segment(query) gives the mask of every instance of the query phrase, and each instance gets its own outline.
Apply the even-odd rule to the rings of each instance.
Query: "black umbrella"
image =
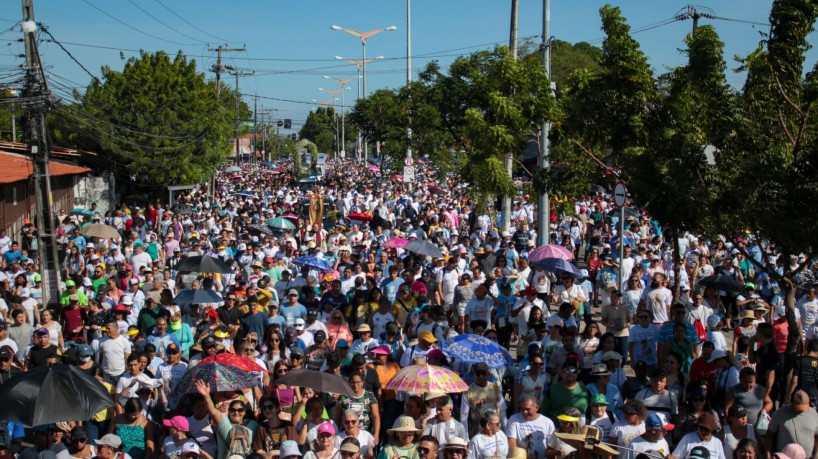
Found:
[[[332,374],[304,369],[291,370],[286,376],[276,379],[275,383],[288,385],[288,386],[312,388],[318,392],[323,392],[351,396],[356,396],[351,388],[340,376]]]
[[[191,304],[214,303],[222,302],[225,300],[214,291],[207,289],[185,289],[180,291],[178,295],[172,300],[172,303],[181,304]]]
[[[443,256],[439,249],[433,244],[429,242],[424,240],[417,239],[410,242],[402,248],[405,250],[419,255],[428,256],[434,258],[443,258]]]
[[[268,235],[273,235],[275,234],[270,228],[265,225],[257,224],[253,224],[248,227],[248,230]]]
[[[186,257],[179,262],[176,268],[177,272],[219,273],[229,274],[234,272],[232,267],[219,259],[208,256],[194,256],[192,257]]]
[[[739,293],[744,292],[744,285],[734,277],[720,273],[718,274],[712,275],[701,279],[698,283],[698,285],[709,287],[713,287],[726,292]]]
[[[0,420],[18,422],[28,426],[33,426],[77,420],[88,420],[101,411],[114,406],[112,397],[102,384],[75,365],[55,364],[56,365],[36,367],[27,373],[16,376],[0,386]]]

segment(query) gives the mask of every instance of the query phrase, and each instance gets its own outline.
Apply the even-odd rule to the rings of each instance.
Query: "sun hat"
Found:
[[[591,375],[594,376],[610,376],[610,372],[605,364],[594,364],[592,370]]]
[[[287,457],[294,456],[302,457],[302,455],[299,448],[297,443],[293,440],[287,440],[282,443],[280,449],[280,458],[283,459]]]
[[[455,436],[449,437],[448,441],[443,449],[463,449],[465,450],[468,446],[468,442],[462,438]]]
[[[357,453],[360,451],[360,447],[357,443],[357,439],[353,437],[346,437],[341,443],[339,450],[343,452]]]
[[[397,420],[394,428],[388,429],[388,433],[401,432],[413,432],[417,434],[422,432],[422,430],[418,429],[415,424],[415,420],[410,416],[400,416]]]
[[[105,434],[102,438],[94,440],[94,443],[99,446],[107,446],[112,448],[117,449],[121,446],[122,442],[119,436],[112,434]]]
[[[622,355],[615,351],[607,351],[601,356],[601,360],[604,362],[610,360],[616,360],[621,361],[622,359]]]
[[[697,425],[706,428],[712,432],[718,431],[720,426],[717,420],[713,414],[709,412],[704,412],[699,417]]]
[[[590,406],[599,405],[609,405],[609,403],[605,395],[600,393],[597,393],[592,397],[590,402]]]
[[[792,459],[806,459],[806,454],[804,448],[800,444],[794,443],[790,443],[783,448],[779,453],[783,454]]]
[[[372,331],[370,326],[367,324],[361,324],[354,330],[359,333],[366,332],[370,332]]]

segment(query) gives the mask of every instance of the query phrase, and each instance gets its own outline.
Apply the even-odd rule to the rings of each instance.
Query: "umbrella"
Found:
[[[355,395],[351,388],[340,376],[329,373],[315,371],[304,369],[296,369],[291,371],[286,375],[277,379],[275,384],[284,384],[288,386],[312,388],[318,392],[323,392],[351,396]]]
[[[228,274],[234,271],[232,267],[219,259],[208,256],[195,256],[191,257],[185,257],[177,264],[176,269],[179,272],[217,273],[223,273]]]
[[[224,300],[219,294],[212,290],[208,289],[182,289],[179,293],[171,302],[184,305],[189,304],[216,303],[223,302]]]
[[[468,385],[454,372],[442,367],[426,364],[408,366],[400,370],[386,385],[384,389],[389,390],[402,391],[412,395],[437,392],[438,393],[456,393],[468,391]]]
[[[288,230],[292,230],[296,229],[296,225],[292,222],[282,217],[275,218],[271,218],[267,220],[266,224],[270,227],[275,229]]]
[[[333,272],[333,266],[328,262],[316,256],[303,256],[293,260],[293,263],[297,265],[304,266],[324,272]]]
[[[94,216],[94,212],[89,209],[79,208],[75,208],[70,211],[71,216],[72,215]]]
[[[190,206],[186,204],[182,203],[175,205],[171,208],[172,212],[179,214],[183,214],[185,215],[193,213],[193,208]]]
[[[274,234],[267,226],[258,224],[253,224],[248,227],[249,230],[252,231],[258,232],[263,234],[272,235]]]
[[[490,368],[505,368],[509,363],[506,351],[497,343],[479,335],[473,334],[462,334],[446,340],[442,343],[441,350],[451,356],[456,357],[467,363],[472,363],[485,362]]]
[[[428,189],[431,193],[438,194],[444,193],[445,191],[444,189],[440,187],[435,185],[432,185],[428,187]]]
[[[83,228],[80,233],[86,236],[93,237],[97,237],[105,239],[116,239],[121,237],[117,229],[109,225],[103,224],[92,224]]]
[[[222,353],[207,357],[191,368],[182,376],[176,389],[178,394],[193,393],[197,392],[196,382],[200,380],[209,383],[211,392],[238,391],[258,385],[258,379],[255,373],[266,371],[254,361],[245,357],[229,353]]]
[[[410,242],[408,239],[397,237],[390,240],[384,243],[383,247],[388,249],[397,248],[402,248],[406,246]]]
[[[364,213],[350,213],[348,216],[349,219],[354,220],[364,221],[368,222],[372,220],[373,218],[372,216]]]
[[[367,167],[369,168],[368,169],[372,171],[380,171],[380,168],[377,166],[371,165]]]
[[[557,258],[546,258],[533,263],[534,267],[539,267],[546,271],[560,275],[561,274],[566,273],[575,278],[581,277],[578,268],[568,261]]]
[[[243,190],[243,191],[234,192],[233,194],[234,196],[247,197],[251,197],[249,198],[255,197],[255,193],[251,191],[247,190]]]
[[[415,253],[419,255],[428,256],[434,258],[443,258],[443,256],[439,249],[433,244],[429,242],[424,240],[417,239],[410,242],[403,247],[407,251]]]
[[[596,184],[591,186],[591,192],[595,194],[597,194],[604,195],[608,193],[606,189],[600,185]]]
[[[35,367],[27,373],[21,374],[0,385],[0,400],[4,400],[0,407],[0,420],[18,422],[28,426],[34,426],[66,421],[90,419],[98,413],[114,405],[111,396],[103,385],[77,366],[62,364]]]
[[[556,258],[566,260],[572,260],[574,257],[572,252],[565,247],[557,244],[546,244],[548,245],[539,246],[529,253],[529,262],[532,263],[547,258]]]
[[[241,172],[241,168],[236,166],[231,166],[225,169],[226,174],[227,173]]]
[[[297,224],[299,220],[298,216],[294,214],[290,213],[281,216],[281,218],[288,220],[295,224]]]
[[[713,287],[726,292],[740,293],[744,291],[744,285],[734,277],[720,273],[702,278],[698,283],[698,285],[709,287]]]

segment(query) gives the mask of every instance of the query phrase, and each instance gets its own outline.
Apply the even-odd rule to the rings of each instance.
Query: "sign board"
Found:
[[[407,166],[413,166],[414,162],[413,158],[411,157],[405,157],[404,160],[404,165]]]
[[[614,203],[616,207],[624,207],[626,200],[627,190],[623,182],[620,181],[616,183],[613,191]]]
[[[414,182],[415,180],[415,168],[412,166],[405,166],[403,172],[403,181],[407,183]]]

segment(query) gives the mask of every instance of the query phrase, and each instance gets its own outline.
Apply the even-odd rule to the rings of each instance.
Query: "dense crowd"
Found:
[[[687,234],[674,242],[642,211],[629,212],[621,235],[618,214],[605,192],[579,199],[550,216],[549,239],[572,254],[579,270],[549,270],[528,257],[537,248],[536,207],[522,191],[515,199],[510,230],[502,231],[494,211],[477,205],[466,184],[420,163],[417,183],[409,187],[398,177],[365,165],[330,162],[325,175],[314,182],[296,182],[287,164],[275,169],[244,165],[238,173],[219,172],[214,196],[191,190],[171,204],[127,202],[117,208],[59,215],[61,284],[58,308],[44,306],[36,228],[28,221],[22,235],[0,234],[2,298],[0,302],[0,385],[36,367],[62,362],[79,367],[107,388],[115,405],[91,418],[29,428],[4,421],[0,430],[0,457],[135,459],[168,458],[397,459],[552,459],[611,455],[603,450],[587,450],[568,434],[587,435],[598,430],[600,445],[611,444],[622,458],[693,459],[817,458],[818,307],[809,264],[797,256],[785,260],[774,245],[751,237],[734,243]],[[243,390],[216,391],[206,382],[182,385],[185,374],[206,358],[223,353],[242,355],[262,368]],[[451,369],[468,384],[467,392],[410,394],[387,389],[387,384],[403,367],[425,363]],[[462,334],[482,335],[509,351],[504,366],[465,362],[440,350],[444,342]],[[782,271],[808,266],[799,278],[798,330],[789,329],[782,294],[776,282],[757,267],[762,263]],[[292,370],[303,368],[342,376],[354,395],[340,395],[276,382]],[[231,266],[229,272],[209,273],[176,269],[187,257],[210,256]],[[801,334],[804,343],[791,379],[783,373],[788,334]],[[441,252],[441,257],[420,255],[389,243],[397,239],[427,241]],[[115,227],[120,239],[85,237],[79,231],[95,222]],[[215,294],[209,301],[179,301],[179,293],[193,289]],[[707,281],[716,275],[740,285],[736,291]],[[673,252],[678,244],[683,267],[674,275]],[[674,302],[677,283],[682,295]]]

